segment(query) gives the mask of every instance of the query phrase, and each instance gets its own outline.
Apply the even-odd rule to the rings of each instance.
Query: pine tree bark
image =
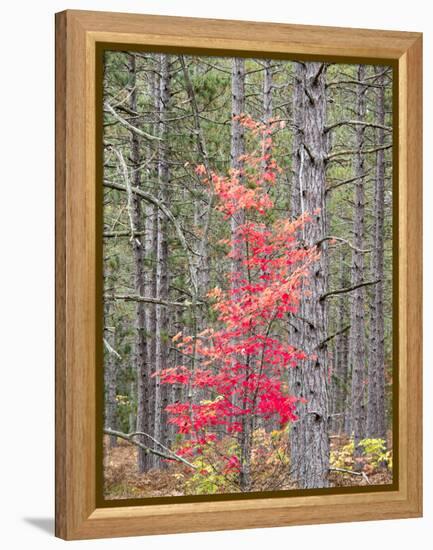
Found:
[[[160,58],[159,107],[159,134],[160,140],[158,163],[159,200],[167,205],[169,200],[170,171],[169,173],[168,154],[169,146],[167,116],[170,98],[170,56],[161,53]],[[157,214],[156,257],[156,299],[168,301],[169,289],[167,227],[166,218],[159,208]],[[168,316],[166,306],[156,305],[155,357],[157,373],[167,368],[168,351],[167,340]],[[155,379],[155,412],[154,439],[166,446],[168,435],[167,416],[165,409],[168,404],[168,396],[169,388],[165,385],[161,386],[158,375]],[[154,456],[155,466],[160,467],[164,464],[158,457]]]
[[[292,152],[291,156],[292,160],[290,198],[290,214],[292,219],[298,218],[301,214],[300,194],[302,190],[302,184],[300,178],[304,176],[301,170],[301,149],[302,143],[301,139],[304,120],[304,97],[305,63],[294,62],[294,71],[292,91],[292,114],[293,122],[292,145]],[[289,344],[301,350],[302,343],[301,338],[303,329],[302,324],[304,322],[292,315],[288,324]],[[301,381],[301,365],[296,365],[288,371],[288,381],[290,390],[293,395],[299,394]],[[299,463],[299,458],[297,455],[298,446],[296,442],[297,436],[293,433],[291,448],[291,461],[293,465]]]
[[[233,58],[232,65],[232,116],[231,139],[231,170],[242,180],[242,175],[243,163],[241,157],[245,152],[244,128],[237,118],[243,114],[245,109],[245,60],[242,58]],[[241,462],[240,481],[240,487],[242,491],[249,491],[251,484],[250,468],[251,456],[251,448],[252,428],[250,415],[246,414],[241,416],[242,431],[240,441]],[[231,230],[232,252],[236,256],[232,259],[231,270],[231,275],[241,274],[243,270],[242,266],[242,262],[245,257],[245,251],[243,246],[236,242],[236,234],[238,227],[244,223],[245,217],[243,212],[239,211],[234,214],[231,219]],[[247,407],[246,400],[241,397],[238,405],[245,409]],[[237,284],[233,279],[232,286],[236,288]]]
[[[262,106],[263,110],[262,117],[262,121],[268,131],[271,127],[273,114],[273,90],[274,86],[273,81],[273,74],[275,61],[271,60],[265,60],[264,63],[263,82],[262,99]],[[264,158],[261,163],[262,173],[263,175],[268,170],[272,152],[272,147],[271,143],[265,142],[262,152]],[[258,418],[255,422],[255,427],[258,428],[258,427],[266,429],[278,429],[278,422],[272,419],[266,420],[262,418]]]
[[[236,118],[244,113],[245,105],[245,60],[242,58],[234,58],[232,64],[232,115],[231,138],[231,170],[238,174],[241,179],[242,177],[243,162],[240,157],[245,154],[245,132],[244,128]],[[231,270],[232,274],[238,272],[242,271],[241,265],[243,256],[245,252],[239,245],[232,244],[233,252],[237,253],[238,259],[235,258],[232,262]],[[244,223],[244,213],[240,211],[231,216],[231,223],[232,243],[234,243],[237,228]]]
[[[368,370],[368,395],[367,418],[367,433],[370,438],[377,438],[386,439],[385,383],[384,329],[383,281],[384,277],[384,211],[385,165],[385,150],[379,150],[376,154],[376,169],[374,203],[374,239],[372,259],[372,273],[374,280],[380,280],[373,290],[372,297],[370,327],[370,350]],[[383,68],[378,66],[374,68],[378,76],[376,82],[378,86],[376,98],[376,107],[377,125],[385,126],[384,83]],[[385,145],[385,134],[384,129],[379,127],[376,131],[377,141],[377,147]]]
[[[335,339],[334,366],[335,364],[335,379],[333,383],[332,411],[334,415],[332,425],[333,431],[340,433],[344,431],[346,410],[345,410],[348,386],[350,380],[348,374],[348,331],[341,332],[344,328],[348,326],[349,320],[348,302],[346,296],[340,295],[336,313],[337,319],[337,330],[338,334]],[[339,283],[339,288],[347,288],[350,284],[346,262],[347,251],[342,246],[339,260],[340,264]]]
[[[145,207],[145,240],[144,244],[145,248],[146,268],[146,296],[156,297],[156,262],[157,254],[156,250],[157,236],[157,208],[152,204],[147,203]],[[156,371],[156,305],[148,303],[146,307],[147,314],[146,321],[147,343],[147,353],[150,377],[149,384],[150,388],[148,401],[149,417],[149,428],[152,433],[155,425],[155,388],[157,381],[154,375]],[[158,58],[156,54],[150,55],[155,68],[148,76],[149,95],[153,109],[151,131],[152,135],[158,135],[159,127],[159,71],[157,70]],[[147,171],[148,181],[158,181],[158,176],[157,165],[155,168],[154,157],[155,152],[153,146],[149,143],[146,150],[147,158]],[[152,465],[156,464],[153,456],[148,458]]]
[[[105,391],[104,408],[105,412],[104,417],[104,427],[115,430],[117,426],[116,422],[117,418],[116,393],[117,371],[117,362],[114,353],[108,350],[104,363],[104,385]],[[109,331],[105,329],[104,332],[104,337],[111,347],[115,349],[115,336]],[[110,310],[110,304],[108,301],[104,303],[104,319],[105,323],[109,322]],[[111,449],[117,445],[117,437],[112,435],[109,438],[109,448]]]
[[[355,444],[355,453],[359,454],[360,450],[358,447],[359,441],[365,437],[366,421],[366,380],[365,325],[364,313],[365,303],[365,288],[361,287],[351,293],[350,359],[352,371],[351,399],[352,415],[352,427]],[[354,174],[357,179],[354,184],[353,242],[354,246],[352,253],[351,280],[352,287],[364,281],[364,255],[360,250],[364,249],[365,229],[364,215],[365,205],[364,178],[361,176],[365,173],[364,156],[361,152],[364,148],[365,136],[365,126],[357,125],[355,129],[356,148],[357,152],[354,159]],[[357,73],[357,80],[361,83],[357,87],[356,106],[357,120],[363,121],[365,117],[366,105],[366,86],[362,84],[365,78],[365,65],[359,65]]]
[[[117,418],[116,411],[116,377],[117,367],[116,360],[111,353],[107,359],[105,384],[106,390],[106,418],[105,427],[116,430],[116,422]],[[117,446],[117,437],[111,435],[109,438],[109,447],[112,448]]]
[[[265,60],[264,65],[263,88],[263,123],[269,128],[271,120],[273,116],[273,103],[272,99],[273,93],[273,69],[272,67],[274,62],[271,60]],[[265,157],[262,163],[262,169],[264,173],[267,170],[272,152],[272,148],[271,145],[266,143],[263,150],[263,156]]]
[[[197,292],[198,296],[205,296],[209,288],[209,281],[210,265],[208,247],[208,240],[209,226],[212,214],[212,198],[208,194],[209,205],[204,205],[200,200],[194,201],[194,226],[200,229],[200,236],[196,261],[194,267],[197,274]],[[199,107],[195,90],[190,77],[190,69],[187,65],[184,56],[180,56],[179,58],[183,71],[185,82],[185,86],[191,108],[193,121],[194,133],[191,133],[191,142],[196,144],[197,162],[201,162],[204,166],[208,178],[211,173],[206,143],[200,119]],[[196,332],[203,330],[205,322],[204,317],[205,312],[202,307],[195,307],[194,310]],[[193,64],[193,70],[197,71],[197,64]],[[203,187],[199,183],[198,188]],[[200,193],[199,188],[196,192]]]
[[[135,365],[137,376],[137,431],[149,433],[149,407],[150,385],[149,366],[147,362],[146,315],[146,305],[141,302],[136,302],[135,334]],[[144,268],[145,252],[142,240],[131,236],[131,242],[133,251],[134,273],[134,285],[136,294],[145,296],[145,272]],[[130,144],[130,156],[133,173],[133,187],[141,188],[140,157],[140,143],[138,134],[131,131]],[[129,107],[133,113],[137,111],[137,89],[136,85],[137,75],[135,54],[129,54]],[[132,213],[133,226],[136,231],[144,230],[142,207],[139,197],[133,194]],[[138,449],[138,469],[140,473],[148,471],[151,466],[150,456],[142,449]],[[147,446],[148,442],[141,435],[141,443]]]
[[[293,93],[292,102],[293,132],[292,143],[292,166],[291,189],[291,214],[292,218],[296,218],[302,213],[300,197],[302,191],[300,178],[304,176],[301,172],[301,157],[302,131],[304,120],[304,112],[305,94],[304,90],[305,70],[305,63],[295,62],[294,67]]]
[[[327,149],[327,138],[325,130],[326,116],[326,90],[325,81],[326,67],[323,63],[309,62],[304,64],[301,76],[304,105],[304,117],[301,134],[299,183],[301,208],[313,215],[313,221],[305,226],[303,238],[307,246],[314,246],[318,241],[322,242],[320,259],[314,265],[307,295],[301,300],[300,315],[306,322],[302,322],[300,340],[308,357],[295,372],[295,395],[306,400],[306,404],[298,403],[298,420],[291,425],[291,442],[292,470],[300,488],[320,488],[328,486],[329,455],[329,444],[328,427],[329,423],[327,378],[328,374],[328,361],[327,344],[321,345],[327,335],[327,301],[320,298],[326,292],[328,275],[327,242],[322,240],[326,233],[326,217],[325,184]]]

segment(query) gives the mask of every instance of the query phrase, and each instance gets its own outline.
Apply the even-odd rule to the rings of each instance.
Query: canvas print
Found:
[[[103,351],[103,493],[106,500],[270,492],[389,485],[393,482],[393,400],[395,385],[393,293],[393,70],[390,66],[297,60],[215,57],[139,51],[105,51],[103,73]]]

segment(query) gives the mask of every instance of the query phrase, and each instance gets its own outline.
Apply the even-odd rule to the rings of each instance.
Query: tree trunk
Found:
[[[328,423],[329,423],[327,385],[328,371],[327,344],[322,345],[327,333],[327,313],[326,300],[320,300],[326,290],[328,273],[327,242],[323,241],[321,247],[321,257],[312,268],[312,275],[307,294],[301,299],[300,316],[306,321],[301,324],[301,335],[302,349],[306,352],[308,357],[294,373],[296,378],[294,386],[296,397],[307,399],[305,404],[298,403],[298,420],[293,423],[291,431],[292,467],[299,488],[319,488],[328,486],[329,450]],[[302,82],[304,105],[304,118],[300,149],[300,170],[299,183],[301,207],[313,216],[313,221],[306,225],[303,235],[306,246],[312,246],[322,240],[326,233],[325,177],[326,170],[327,138],[325,131],[326,115],[326,91],[325,80],[326,66],[321,63],[309,62],[302,66]]]
[[[352,417],[352,427],[355,444],[355,453],[359,454],[358,442],[365,437],[366,421],[366,408],[365,404],[366,386],[365,322],[364,318],[365,298],[365,290],[363,286],[351,292],[351,318],[350,341],[350,360],[352,368],[352,388],[351,395]],[[364,255],[358,249],[364,249],[364,213],[365,205],[364,180],[361,176],[365,173],[364,156],[361,152],[364,147],[365,126],[357,125],[355,130],[356,136],[356,153],[354,161],[354,175],[358,178],[355,182],[354,187],[353,243],[355,247],[352,252],[351,282],[353,287],[364,280]],[[365,85],[359,84],[357,88],[356,108],[358,120],[363,121],[365,117],[366,89]],[[357,76],[358,81],[362,83],[365,78],[365,65],[359,65]]]
[[[107,359],[107,371],[105,380],[106,388],[106,420],[105,424],[107,428],[117,430],[116,421],[116,375],[117,367],[115,359],[111,353]],[[116,436],[111,435],[109,438],[109,447],[112,448],[118,445]]]
[[[234,58],[232,66],[232,116],[231,141],[231,169],[238,174],[240,179],[242,179],[243,160],[240,158],[245,152],[244,134],[245,132],[244,127],[233,117],[238,117],[244,113],[245,105],[245,60],[242,58]],[[237,258],[233,259],[231,269],[232,274],[242,271],[241,263],[245,252],[242,246],[232,244],[233,251],[237,253]],[[234,241],[235,235],[238,227],[244,223],[244,213],[241,211],[234,214],[231,218],[231,224],[232,242]]]
[[[131,405],[130,411],[128,417],[128,432],[130,433],[136,430],[137,422],[137,418],[133,407]],[[133,396],[137,395],[136,394],[136,384],[134,380],[132,380],[129,385],[129,395],[131,400],[133,399]]]
[[[302,191],[301,187],[302,183],[299,178],[303,176],[301,172],[301,156],[302,130],[304,122],[304,112],[305,94],[304,89],[305,67],[304,63],[294,62],[294,69],[293,95],[292,106],[293,126],[292,149],[292,166],[291,189],[291,214],[292,218],[296,218],[302,213],[300,195]]]
[[[290,214],[293,220],[297,218],[301,215],[301,209],[300,196],[302,184],[299,178],[304,176],[301,172],[301,138],[304,121],[304,100],[305,94],[304,90],[305,70],[305,65],[302,63],[294,62],[294,70],[292,100],[293,131],[292,136],[292,152],[291,156],[292,160],[290,198]],[[291,316],[288,326],[289,340],[289,344],[300,349],[302,342],[302,321],[295,316]],[[291,395],[299,395],[301,380],[301,365],[297,365],[288,370],[288,381]],[[297,435],[292,434],[291,455],[291,459],[292,465],[298,464],[299,458],[296,454],[298,450],[297,439]]]
[[[116,399],[117,365],[116,357],[112,351],[108,350],[105,352],[104,371],[104,379],[105,397],[104,404],[105,418],[104,427],[111,429],[117,429]],[[115,349],[115,336],[110,331],[105,329],[104,332],[104,337],[110,346]],[[104,320],[106,325],[109,321],[110,311],[110,302],[104,302]],[[117,444],[117,437],[111,435],[109,438],[109,448],[114,448]],[[106,276],[105,271],[104,272],[104,276]]]
[[[272,66],[274,62],[271,60],[265,60],[264,65],[263,90],[263,122],[268,128],[273,115],[272,99],[273,91],[273,71]],[[262,163],[262,169],[264,173],[267,170],[272,152],[271,145],[266,143],[263,150],[263,156],[265,157]]]
[[[146,296],[156,297],[156,260],[157,256],[156,247],[157,240],[156,236],[157,230],[157,208],[152,204],[146,204],[145,209],[145,240],[144,244],[145,248],[146,268]],[[153,432],[155,424],[155,390],[157,379],[152,376],[156,371],[156,304],[146,304],[147,315],[146,320],[147,344],[147,353],[150,377],[149,408],[149,426],[150,432]],[[156,69],[149,74],[149,95],[153,104],[153,118],[151,127],[153,135],[158,135],[159,127],[159,74]],[[148,181],[154,181],[158,179],[158,172],[153,161],[154,155],[154,148],[151,144],[147,144],[147,158],[148,164],[147,171]],[[157,65],[158,55],[152,55],[153,64]],[[153,455],[149,460],[152,466],[156,463]],[[148,439],[148,444],[152,443]]]
[[[302,63],[294,62],[294,68],[292,104],[293,129],[292,138],[292,152],[291,156],[292,160],[290,199],[290,214],[293,220],[297,218],[301,215],[301,209],[300,196],[302,184],[299,179],[304,176],[301,172],[301,138],[304,121],[304,100],[305,94],[304,90],[305,70],[305,65]],[[302,330],[302,322],[294,316],[292,316],[288,325],[289,339],[289,344],[299,348],[302,344],[301,340]],[[296,395],[299,390],[299,386],[301,375],[299,364],[289,370],[288,375],[289,386],[292,394]],[[297,449],[297,444],[293,440],[291,451],[291,459],[293,464],[297,463],[299,459],[296,455]]]
[[[349,315],[347,298],[344,294],[339,297],[338,306],[336,312],[337,319],[336,330],[338,334],[335,339],[334,368],[333,386],[332,409],[333,414],[339,416],[333,416],[332,427],[333,431],[340,433],[344,431],[345,421],[345,408],[349,381],[348,376],[348,331],[341,332],[349,323]],[[350,281],[347,276],[348,271],[346,264],[346,250],[342,247],[340,255],[340,259],[339,288],[348,288]]]
[[[384,264],[384,216],[385,154],[384,150],[379,150],[376,154],[376,169],[374,203],[374,239],[372,259],[372,279],[381,281],[374,287],[372,295],[370,330],[370,352],[368,370],[368,395],[367,418],[367,433],[370,438],[377,438],[386,439],[386,421],[384,381],[385,377],[384,334],[384,315],[383,292]],[[378,86],[376,102],[377,123],[383,126],[385,122],[384,89],[383,74],[375,81]],[[385,133],[382,127],[376,130],[378,148],[385,144]],[[380,74],[383,72],[383,67],[378,66],[374,69]]]
[[[137,431],[149,433],[149,406],[150,386],[149,367],[147,361],[146,316],[146,305],[142,302],[136,302],[135,337],[135,364],[137,376]],[[144,267],[145,253],[143,244],[139,237],[130,238],[133,250],[134,272],[134,283],[136,295],[145,296],[145,272]],[[134,187],[140,188],[141,184],[140,167],[140,146],[139,137],[135,132],[131,132],[130,143],[130,157],[132,165]],[[129,71],[130,83],[129,108],[135,113],[137,109],[136,68],[136,57],[133,53],[129,55]],[[132,213],[133,226],[136,231],[143,231],[142,209],[140,198],[133,194]],[[149,456],[142,449],[138,449],[138,469],[140,473],[147,471],[151,465]],[[141,444],[148,445],[144,437],[140,437]]]
[[[170,57],[165,54],[160,54],[159,113],[159,137],[161,138],[159,150],[158,166],[159,200],[165,204],[169,203],[169,176],[168,151],[169,143],[167,123],[167,113],[170,97]],[[167,301],[169,288],[168,276],[168,260],[167,221],[163,213],[158,208],[157,217],[156,258],[156,299]],[[168,315],[166,306],[156,305],[156,327],[155,336],[156,340],[155,353],[156,369],[158,373],[167,368],[168,349],[167,342]],[[168,404],[168,389],[167,385],[160,386],[159,377],[156,377],[155,392],[155,415],[154,438],[163,445],[167,444],[168,436],[167,417],[165,409]],[[160,467],[162,463],[158,456],[154,456],[155,465]]]
[[[236,118],[243,114],[245,109],[245,60],[242,58],[234,58],[232,64],[232,117],[231,140],[231,169],[241,181],[242,179],[243,160],[240,157],[245,153],[244,132],[244,128]],[[251,439],[252,435],[250,414],[241,416],[242,431],[240,444],[241,448],[240,453],[240,486],[242,491],[249,491],[251,484],[250,470],[251,452]],[[231,277],[241,276],[243,270],[242,263],[245,257],[245,251],[243,246],[239,243],[235,242],[238,227],[245,222],[244,212],[240,211],[231,216],[231,229],[232,251],[235,255],[232,260],[231,269]],[[238,287],[238,283],[233,278],[232,283],[232,288]],[[245,400],[239,404],[244,409],[248,407]]]

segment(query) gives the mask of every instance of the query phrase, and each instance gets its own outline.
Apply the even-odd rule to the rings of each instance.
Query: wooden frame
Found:
[[[416,517],[422,515],[422,383],[421,379],[422,315],[421,299],[422,285],[422,34],[416,33],[302,26],[79,11],[66,11],[56,15],[56,535],[65,539],[75,539],[277,526],[283,525]],[[398,66],[398,217],[399,221],[398,276],[399,297],[398,302],[399,390],[398,489],[389,491],[231,500],[139,506],[97,507],[95,498],[96,422],[95,376],[97,360],[96,331],[97,319],[96,294],[98,275],[95,218],[97,200],[95,134],[95,52],[99,43],[111,43],[211,50],[218,54],[229,51],[267,54],[276,56],[293,55],[323,58],[340,57],[364,60],[386,59]]]

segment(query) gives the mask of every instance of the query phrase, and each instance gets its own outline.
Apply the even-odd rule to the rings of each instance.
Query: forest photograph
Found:
[[[393,326],[395,237],[393,229],[393,68],[389,66],[320,61],[219,57],[173,53],[104,51],[102,122],[103,171],[102,214],[103,300],[103,411],[103,495],[105,500],[291,491],[311,489],[382,486],[393,484],[393,397],[397,381]]]

